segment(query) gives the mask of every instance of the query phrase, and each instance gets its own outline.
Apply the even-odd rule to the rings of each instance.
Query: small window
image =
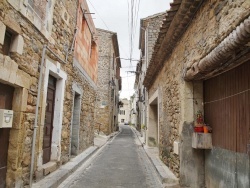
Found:
[[[47,0],[28,0],[29,5],[31,9],[33,9],[34,12],[42,19],[46,18],[45,17],[46,7]]]
[[[124,119],[121,119],[121,123],[124,123]]]
[[[9,55],[10,53],[10,49],[12,40],[13,34],[7,30],[6,30],[5,34],[4,43],[2,49],[2,53],[5,55]]]
[[[125,115],[125,110],[120,110],[120,115]]]
[[[85,29],[86,21],[85,17],[83,15],[82,21],[82,25],[81,30],[83,35]]]

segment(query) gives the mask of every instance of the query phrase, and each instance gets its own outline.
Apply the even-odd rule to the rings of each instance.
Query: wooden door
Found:
[[[250,99],[250,62],[247,62],[229,71],[215,77],[204,82],[204,102],[205,122],[211,125],[213,129],[212,139],[213,145],[216,149],[211,152],[207,152],[207,157],[213,160],[206,163],[211,175],[212,171],[220,178],[219,182],[226,187],[249,187],[250,167]],[[218,170],[219,168],[223,169]]]
[[[250,108],[250,62],[247,62],[238,67],[216,77],[211,79],[204,82],[204,97],[205,103],[204,107],[205,113],[205,121],[211,125],[213,129],[213,144],[214,146],[222,148],[241,153],[246,153],[248,152],[250,137],[250,122],[249,118]]]
[[[9,136],[10,128],[0,128],[0,188],[2,188],[6,187],[6,181],[7,163],[8,148],[9,142]],[[0,109],[7,109],[11,110],[12,108],[12,102],[14,90],[14,88],[7,85],[3,84],[0,83]]]
[[[56,80],[54,77],[50,76],[49,77],[48,87],[47,94],[47,99],[46,103],[47,103],[46,109],[45,120],[44,130],[43,139],[43,164],[44,164],[50,161],[51,151],[51,144],[53,127],[53,123],[54,107],[54,103],[56,87]]]

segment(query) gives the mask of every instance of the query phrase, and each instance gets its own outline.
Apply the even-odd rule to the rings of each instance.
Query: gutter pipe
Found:
[[[36,135],[38,118],[38,114],[40,102],[41,89],[42,81],[42,77],[44,66],[45,55],[46,53],[47,47],[45,44],[43,47],[42,57],[40,73],[38,85],[38,91],[36,107],[35,118],[34,128],[32,140],[32,152],[31,161],[30,176],[30,180],[29,182],[31,188],[32,186],[33,175],[34,165],[35,148],[36,140]]]

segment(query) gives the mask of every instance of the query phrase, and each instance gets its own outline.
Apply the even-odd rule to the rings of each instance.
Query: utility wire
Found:
[[[88,0],[88,1],[96,12],[105,26],[109,31],[110,29],[109,28],[100,15],[93,5],[90,0]]]
[[[107,25],[104,20],[103,20],[101,16],[98,12],[94,6],[91,2],[90,0],[88,0],[88,1],[93,8],[96,12],[99,17],[107,29],[110,31],[109,27]],[[120,43],[119,46],[119,47],[125,55],[127,58],[128,56],[128,55]]]

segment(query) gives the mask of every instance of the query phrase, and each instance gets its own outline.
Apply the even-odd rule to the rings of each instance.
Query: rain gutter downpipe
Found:
[[[76,35],[78,30],[79,29],[75,28],[73,40],[70,50],[67,52],[66,56],[66,60],[65,60],[67,64],[68,56],[69,55],[72,53],[75,42],[76,38]]]
[[[41,88],[42,82],[42,77],[44,66],[45,56],[47,48],[46,44],[45,46],[44,44],[42,54],[42,58],[40,72],[39,80],[38,84],[38,88],[37,101],[36,106],[35,119],[33,135],[32,140],[32,150],[31,159],[30,176],[30,180],[29,182],[31,188],[32,186],[33,175],[34,165],[35,150],[36,140],[36,134],[37,128],[38,116],[40,101]]]

